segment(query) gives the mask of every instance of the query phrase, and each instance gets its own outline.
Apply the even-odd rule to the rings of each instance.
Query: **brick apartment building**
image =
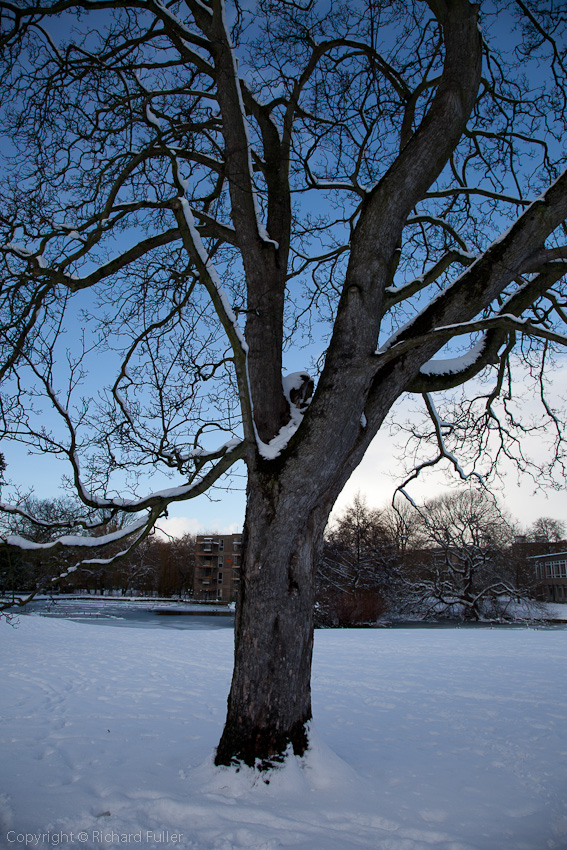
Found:
[[[236,599],[240,578],[241,551],[242,539],[242,534],[226,535],[198,535],[196,539],[195,566],[193,592],[195,600],[231,602]]]

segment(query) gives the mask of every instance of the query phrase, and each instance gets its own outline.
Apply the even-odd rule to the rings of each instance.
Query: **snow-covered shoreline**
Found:
[[[3,847],[55,846],[96,848],[132,845],[147,848],[180,847],[190,850],[275,850],[280,847],[310,850],[562,850],[567,846],[567,731],[565,721],[565,633],[551,630],[357,630],[317,631],[313,675],[313,747],[304,761],[291,758],[285,768],[268,775],[269,785],[248,770],[214,769],[211,757],[223,723],[232,663],[232,630],[188,631],[117,629],[38,617],[21,617],[19,627],[0,624],[2,648],[1,734],[3,749],[0,790],[0,841]]]

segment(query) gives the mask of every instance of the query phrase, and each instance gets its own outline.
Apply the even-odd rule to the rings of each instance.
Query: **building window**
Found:
[[[545,578],[556,578],[567,577],[567,560],[564,559],[560,560],[547,561],[545,565]]]

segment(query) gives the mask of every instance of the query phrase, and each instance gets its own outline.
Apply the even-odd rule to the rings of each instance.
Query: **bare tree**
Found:
[[[508,617],[513,619],[515,615],[513,604],[517,602],[533,602],[535,590],[533,571],[512,546],[515,536],[515,527],[509,518],[500,508],[492,496],[482,490],[468,489],[446,494],[429,501],[419,514],[428,548],[411,553],[406,561],[405,580],[405,592],[402,596],[401,610],[431,617],[473,620]]]
[[[522,464],[521,421],[510,394],[514,350],[537,378],[564,342],[567,190],[564,147],[567,106],[564,15],[550,4],[542,11],[524,3],[478,6],[465,0],[357,0],[347,3],[260,0],[254,12],[233,0],[44,0],[1,0],[3,67],[1,79],[5,177],[2,203],[1,408],[3,435],[68,461],[71,482],[85,506],[140,516],[107,539],[82,538],[82,546],[124,541],[124,552],[144,538],[168,505],[220,486],[238,461],[244,461],[248,480],[233,682],[217,762],[268,760],[292,748],[300,755],[308,745],[314,566],[332,505],[401,394],[421,394],[432,427],[414,430],[422,445],[434,441],[435,455],[419,464],[448,459],[464,476],[505,453]],[[452,390],[480,376],[471,399],[440,416],[433,394]],[[561,418],[547,399],[541,382],[544,413],[554,430],[553,462],[562,464]],[[298,359],[301,344],[321,342],[312,377]],[[174,477],[149,492],[142,487],[158,468]],[[62,536],[50,542],[55,552],[78,541]],[[4,492],[7,510],[20,509]]]
[[[529,528],[527,536],[530,541],[550,543],[551,542],[558,542],[564,539],[566,524],[564,521],[548,517],[538,517]]]
[[[326,538],[329,542],[337,546],[351,549],[357,560],[361,561],[366,552],[385,547],[391,543],[389,534],[383,523],[382,514],[380,510],[369,508],[365,497],[358,492],[352,501],[327,531]]]
[[[158,595],[181,597],[192,592],[195,564],[196,537],[188,532],[181,537],[158,542],[160,557],[160,568],[158,584]]]
[[[384,531],[392,542],[397,552],[402,555],[409,549],[418,549],[425,544],[424,529],[419,513],[411,501],[396,492],[394,500],[381,511],[381,521]]]

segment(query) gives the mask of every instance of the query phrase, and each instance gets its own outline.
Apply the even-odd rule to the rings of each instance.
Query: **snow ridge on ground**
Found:
[[[284,768],[259,776],[249,769],[215,768],[211,757],[223,725],[232,661],[232,633],[229,629],[192,631],[123,629],[22,615],[18,628],[0,623],[1,656],[0,733],[3,756],[0,772],[0,846],[26,848],[180,848],[187,850],[360,850],[561,850],[567,847],[567,725],[565,721],[565,630],[511,630],[421,629],[317,631],[315,641],[312,746],[305,759],[289,758]]]

